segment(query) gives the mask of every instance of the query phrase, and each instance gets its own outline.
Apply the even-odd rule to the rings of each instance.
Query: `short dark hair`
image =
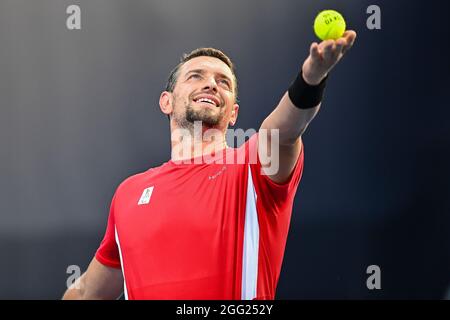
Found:
[[[168,78],[165,90],[169,92],[173,92],[177,80],[179,75],[179,70],[183,64],[190,60],[194,58],[203,56],[212,57],[216,58],[224,62],[230,69],[232,73],[234,82],[235,97],[237,101],[237,79],[235,74],[234,65],[231,60],[226,54],[219,50],[214,48],[208,47],[201,47],[203,48],[198,48],[194,50],[187,54],[183,54],[183,55],[178,64],[171,72]]]

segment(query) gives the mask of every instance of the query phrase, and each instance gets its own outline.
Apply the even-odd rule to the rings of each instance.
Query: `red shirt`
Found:
[[[191,164],[179,164],[169,161],[160,166],[130,177],[119,185],[112,200],[106,233],[102,242],[96,253],[96,259],[104,265],[122,269],[124,280],[125,299],[274,299],[282,263],[295,194],[303,171],[303,147],[292,174],[287,183],[277,184],[261,173],[261,165],[257,156],[251,161],[251,155],[257,155],[257,133],[239,148],[226,149],[215,163]],[[247,163],[228,164],[225,158],[245,156]]]

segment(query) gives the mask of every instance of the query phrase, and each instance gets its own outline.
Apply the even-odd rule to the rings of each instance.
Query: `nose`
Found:
[[[203,85],[202,91],[210,91],[217,92],[217,84],[214,78],[215,77],[208,77]]]

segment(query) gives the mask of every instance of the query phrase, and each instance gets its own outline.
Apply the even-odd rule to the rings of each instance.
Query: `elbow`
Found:
[[[291,130],[288,132],[284,132],[280,129],[279,141],[279,145],[282,146],[292,146],[298,143],[298,142],[303,134],[306,130],[307,126],[303,126],[305,127],[299,127],[295,129],[297,130]]]
[[[279,145],[285,147],[290,147],[294,146],[299,142],[301,135],[297,135],[299,136],[292,137],[288,137],[284,139],[280,139]]]

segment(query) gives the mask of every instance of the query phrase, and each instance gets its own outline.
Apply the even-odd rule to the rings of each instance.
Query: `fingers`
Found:
[[[323,58],[325,61],[329,61],[333,58],[335,49],[335,41],[333,40],[327,40],[322,42],[323,46]]]
[[[347,41],[352,42],[353,42],[357,35],[355,31],[351,30],[346,30],[348,31],[345,31],[342,37],[347,39]]]
[[[355,41],[356,37],[356,32],[352,30],[348,30],[344,32],[342,37],[335,40],[323,40],[320,44],[312,43],[310,49],[310,55],[314,60],[321,59],[325,61],[330,63],[334,63],[340,59],[343,54],[352,47]]]
[[[357,35],[355,31],[351,30],[347,30],[344,34],[342,38],[339,39],[345,39],[345,44],[343,47],[342,52],[343,54],[352,47],[355,41]]]
[[[332,46],[332,45],[334,42],[334,40],[330,39],[329,40],[325,40],[321,42],[320,43],[318,46],[319,52],[322,53],[323,53],[325,48],[328,46]]]
[[[336,40],[336,47],[337,47],[341,48],[347,44],[347,42],[345,38],[340,38]]]
[[[310,49],[310,53],[311,57],[315,60],[319,60],[320,58],[319,47],[317,43],[315,42],[314,41],[311,45]]]
[[[342,52],[344,47],[345,47],[346,43],[347,42],[343,39],[341,38],[336,40],[335,50],[334,54],[336,58],[339,57]]]

